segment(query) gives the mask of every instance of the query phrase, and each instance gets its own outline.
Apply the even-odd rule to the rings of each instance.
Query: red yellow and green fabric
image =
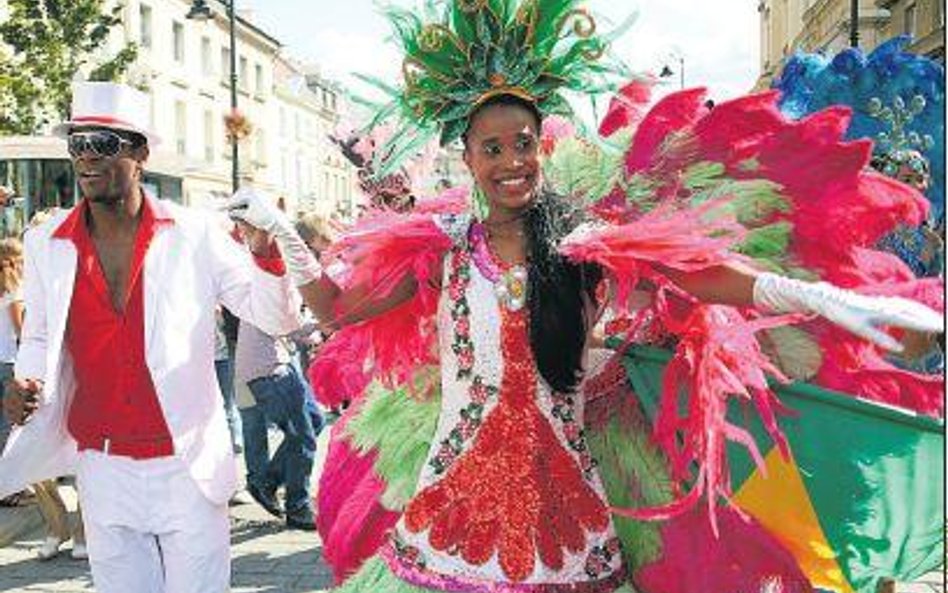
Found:
[[[780,424],[789,442],[792,457],[786,461],[769,440],[756,414],[734,405],[728,413],[751,431],[765,456],[766,472],[756,467],[744,447],[731,445],[728,454],[735,504],[758,520],[788,549],[816,588],[843,593],[874,593],[878,580],[884,576],[907,582],[944,565],[945,510],[944,503],[945,439],[943,422],[800,383],[775,388],[783,403],[796,415],[783,417]],[[661,388],[662,370],[672,355],[665,351],[647,347],[632,347],[623,359],[626,373],[647,414],[653,415]]]

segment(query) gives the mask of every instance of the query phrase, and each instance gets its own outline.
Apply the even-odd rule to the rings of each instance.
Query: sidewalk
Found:
[[[232,584],[234,593],[315,593],[325,591],[331,586],[332,578],[328,567],[322,562],[319,552],[319,540],[315,533],[287,530],[254,503],[232,507],[232,529],[233,571]],[[37,511],[33,506],[14,509],[0,509],[0,525],[8,525],[15,520],[34,527],[26,537],[7,547],[0,548],[0,592],[93,593],[87,562],[74,560],[69,556],[70,543],[65,545],[63,553],[48,562],[36,561],[35,552],[42,542],[43,536]],[[74,501],[67,501],[67,506],[73,507]],[[64,495],[72,488],[62,488]]]
[[[331,572],[320,556],[320,540],[316,533],[285,529],[283,524],[254,503],[231,506],[232,580],[232,593],[322,593],[332,586]],[[0,537],[17,532],[13,543],[3,547],[5,542],[0,541],[0,593],[24,592],[37,593],[94,593],[87,561],[74,560],[68,555],[72,545],[68,542],[59,556],[46,562],[37,561],[35,553],[45,536],[42,530],[42,521],[35,506],[12,508],[0,508]],[[329,431],[325,429],[319,439],[312,483],[316,487],[327,447]],[[68,509],[75,511],[75,490],[69,485],[59,488]],[[240,461],[240,476],[244,473],[242,456]],[[249,496],[242,492],[241,497],[249,501]]]

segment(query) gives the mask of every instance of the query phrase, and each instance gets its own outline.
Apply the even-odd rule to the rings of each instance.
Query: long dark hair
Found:
[[[557,252],[559,241],[581,221],[581,212],[565,198],[542,191],[536,202],[527,212],[525,220],[529,266],[527,299],[530,315],[530,343],[539,373],[556,392],[573,392],[583,375],[582,359],[589,326],[589,306],[595,302],[595,292],[603,273],[597,265],[572,263]]]
[[[580,265],[570,262],[558,253],[557,244],[583,220],[582,211],[566,198],[541,189],[538,197],[525,214],[524,226],[527,242],[527,255],[529,265],[527,299],[530,315],[530,338],[531,348],[538,371],[554,391],[571,392],[575,390],[583,374],[582,360],[588,329],[588,304],[595,302],[595,292],[603,273],[598,266],[586,264]],[[517,106],[527,110],[535,117],[539,132],[543,120],[536,105],[513,95],[500,94],[487,100],[470,115],[469,122],[487,106],[498,105]]]

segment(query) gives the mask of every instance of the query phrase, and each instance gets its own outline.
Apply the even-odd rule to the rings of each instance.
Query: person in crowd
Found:
[[[218,308],[215,312],[215,369],[219,387],[223,397],[228,426],[235,454],[242,452],[243,446],[242,428],[240,414],[235,399],[232,353],[224,329],[224,316],[222,308]]]
[[[7,238],[0,241],[0,307],[6,314],[0,315],[0,352],[3,356],[0,371],[4,384],[13,377],[13,369],[24,318],[24,309],[20,289],[23,267],[23,246],[17,238]],[[59,554],[61,546],[72,538],[73,542],[71,554],[74,559],[85,559],[87,555],[81,517],[81,510],[77,509],[76,521],[71,525],[65,504],[60,494],[58,480],[52,479],[39,481],[31,486],[46,529],[46,537],[36,553],[39,560],[48,560]],[[36,226],[53,215],[55,210],[38,212],[30,222],[31,226]]]
[[[262,507],[275,516],[285,519],[287,527],[296,529],[316,530],[309,485],[316,452],[316,439],[322,423],[311,393],[291,361],[285,338],[270,335],[248,322],[242,322],[239,328],[235,359],[235,380],[248,386],[257,405],[243,410],[245,447],[244,452],[247,469],[247,491]],[[267,234],[239,221],[240,234],[250,250],[259,249],[268,242]],[[284,438],[270,459],[267,435],[267,423],[277,425]],[[277,497],[277,488],[285,484],[285,507]]]
[[[23,261],[22,244],[15,238],[0,239],[0,385],[5,385],[12,376],[19,338],[22,327],[24,310],[20,288]],[[5,445],[9,431],[9,425],[5,419],[0,418],[0,451]],[[0,400],[4,393],[0,387]]]
[[[0,496],[44,479],[76,474],[94,586],[99,593],[222,593],[230,588],[230,550],[228,502],[235,489],[236,465],[214,367],[215,309],[219,304],[272,333],[286,333],[298,327],[299,296],[291,285],[299,268],[282,262],[273,250],[250,255],[226,235],[209,215],[151,197],[141,185],[150,151],[160,140],[149,128],[149,96],[124,84],[75,83],[71,119],[54,129],[65,140],[83,199],[26,234],[23,291],[26,315],[13,378],[4,399],[4,412],[16,426],[0,463]]]
[[[329,219],[314,212],[298,216],[295,227],[297,232],[309,248],[314,257],[318,260],[334,241],[337,233]],[[292,335],[292,341],[297,351],[299,369],[302,373],[308,368],[319,346],[328,336],[319,331],[318,324],[314,323],[308,323]],[[309,313],[305,309],[304,314]]]

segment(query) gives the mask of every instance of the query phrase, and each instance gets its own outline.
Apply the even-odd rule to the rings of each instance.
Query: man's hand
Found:
[[[43,385],[42,381],[34,379],[21,379],[13,378],[6,382],[3,399],[3,412],[9,421],[17,425],[23,425],[28,421],[39,406],[39,393],[42,389]]]
[[[247,186],[238,189],[226,206],[227,212],[232,219],[240,220],[269,234],[277,234],[282,230],[292,230],[293,226],[286,216],[277,206],[275,200]]]
[[[314,283],[322,276],[322,267],[296,232],[293,225],[278,207],[274,201],[248,187],[243,187],[237,191],[226,206],[230,217],[244,222],[251,226],[264,231],[274,239],[278,245],[289,275],[296,286],[300,287]]]

